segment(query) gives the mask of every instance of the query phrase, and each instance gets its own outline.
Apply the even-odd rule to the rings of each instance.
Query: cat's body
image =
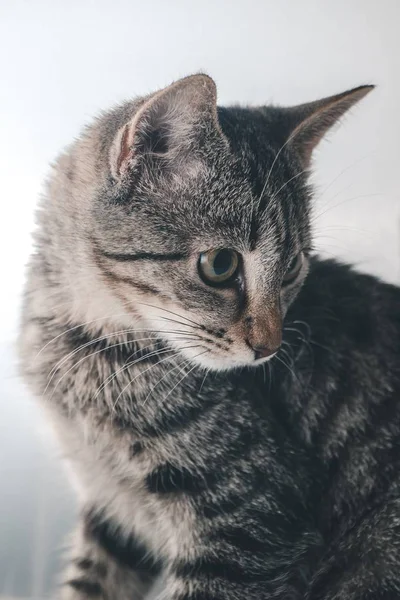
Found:
[[[21,338],[23,373],[49,413],[75,472],[83,511],[61,597],[136,600],[146,595],[167,600],[256,599],[363,600],[400,597],[400,290],[331,261],[307,260],[309,195],[304,174],[318,123],[309,120],[323,117],[317,136],[354,102],[335,98],[296,120],[289,111],[287,132],[279,110],[221,109],[216,117],[211,80],[198,75],[103,117],[60,161],[41,213],[36,252],[31,264]],[[208,263],[203,271],[196,253],[211,248],[240,248],[235,285],[223,288]],[[277,130],[302,139],[303,154],[293,147],[287,156]],[[262,361],[278,349],[281,314],[284,318],[282,347],[269,364]],[[306,252],[295,268],[289,267],[296,249]],[[138,145],[125,125],[131,118]],[[298,278],[306,272],[310,270],[301,291]]]

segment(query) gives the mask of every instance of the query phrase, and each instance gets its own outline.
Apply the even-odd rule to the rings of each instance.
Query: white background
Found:
[[[0,480],[8,491],[0,496],[0,547],[6,545],[18,576],[13,579],[0,552],[0,576],[7,571],[9,580],[0,586],[0,591],[42,595],[49,566],[48,560],[59,538],[67,511],[61,511],[60,498],[66,498],[58,478],[58,465],[49,455],[49,446],[38,443],[38,415],[15,377],[12,345],[16,329],[24,267],[29,251],[33,212],[49,162],[94,114],[120,100],[157,89],[180,77],[203,69],[216,79],[220,103],[273,103],[290,104],[312,100],[365,83],[377,83],[377,89],[365,99],[321,145],[315,157],[316,214],[316,244],[325,254],[339,256],[394,283],[400,280],[400,187],[398,182],[400,117],[400,51],[399,42],[400,2],[396,0],[302,0],[153,1],[0,0],[0,268],[1,282],[0,309]]]

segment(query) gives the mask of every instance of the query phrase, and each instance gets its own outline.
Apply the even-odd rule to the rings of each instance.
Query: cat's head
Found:
[[[161,91],[113,113],[100,123],[100,152],[106,161],[107,175],[92,207],[95,223],[90,241],[96,266],[117,300],[148,330],[161,332],[161,337],[196,363],[216,370],[258,364],[274,355],[281,343],[283,319],[306,277],[311,244],[310,223],[310,191],[307,180],[312,151],[326,131],[373,86],[365,86],[319,101],[295,107],[217,108],[215,84],[211,78],[200,74],[183,79]]]

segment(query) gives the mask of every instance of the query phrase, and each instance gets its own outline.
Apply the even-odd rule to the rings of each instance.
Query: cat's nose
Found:
[[[274,312],[270,311],[269,318],[265,318],[261,321],[251,321],[246,341],[247,345],[254,351],[254,359],[258,360],[267,358],[275,354],[279,349],[282,343],[282,324],[280,312],[276,311]]]
[[[280,346],[280,343],[275,343],[277,344],[273,344],[264,346],[253,346],[249,344],[253,350],[255,355],[255,360],[260,360],[258,359],[266,358],[271,356],[277,352]]]
[[[254,360],[258,360],[267,358],[275,354],[280,347],[282,342],[282,318],[279,300],[272,305],[260,307],[255,307],[253,314],[247,314],[244,320],[247,335],[245,337],[247,345],[254,351]]]

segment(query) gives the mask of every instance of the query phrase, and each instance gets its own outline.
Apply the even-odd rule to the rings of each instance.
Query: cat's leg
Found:
[[[158,575],[159,570],[157,566],[146,561],[146,553],[142,546],[130,538],[128,542],[119,537],[118,530],[108,531],[89,514],[82,518],[73,537],[69,559],[69,563],[63,577],[61,588],[57,598],[61,600],[142,600],[151,588]]]
[[[335,543],[315,576],[306,599],[311,600],[400,600],[400,497],[389,501],[383,505],[372,510],[355,526],[348,533]]]

